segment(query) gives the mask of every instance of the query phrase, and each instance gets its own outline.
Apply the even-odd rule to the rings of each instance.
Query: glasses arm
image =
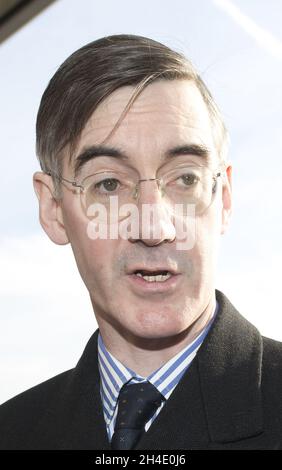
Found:
[[[64,181],[70,183],[72,186],[82,188],[80,189],[84,189],[82,185],[73,180],[69,180],[63,177],[56,174],[57,173],[51,172],[50,171],[45,173],[49,175],[50,176],[52,176],[56,178],[60,181]]]

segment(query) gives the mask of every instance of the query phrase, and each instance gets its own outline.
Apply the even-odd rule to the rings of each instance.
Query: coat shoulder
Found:
[[[70,369],[32,387],[17,395],[0,405],[0,428],[2,431],[0,437],[0,449],[4,449],[10,446],[6,443],[19,441],[19,447],[21,439],[25,439],[27,435],[48,412],[60,395],[64,390],[71,379],[72,375],[74,369]]]

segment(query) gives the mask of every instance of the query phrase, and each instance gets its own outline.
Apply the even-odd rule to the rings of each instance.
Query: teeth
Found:
[[[170,278],[171,276],[170,272],[165,275],[155,275],[153,276],[143,275],[140,273],[135,274],[139,277],[141,277],[147,281],[150,282],[163,282]]]

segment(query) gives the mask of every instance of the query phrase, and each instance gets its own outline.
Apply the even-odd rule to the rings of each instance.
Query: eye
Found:
[[[187,173],[181,176],[177,179],[184,183],[184,185],[188,187],[193,185],[199,181],[199,177],[195,174],[191,173]]]
[[[107,178],[95,184],[95,191],[96,189],[100,190],[104,188],[105,192],[111,192],[115,191],[118,187],[119,183],[120,184],[118,180],[114,178]]]

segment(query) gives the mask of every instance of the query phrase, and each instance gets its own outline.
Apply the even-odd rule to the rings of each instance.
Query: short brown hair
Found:
[[[136,98],[146,86],[156,80],[166,80],[185,79],[194,81],[201,94],[209,112],[215,142],[220,160],[225,161],[228,139],[228,133],[219,110],[210,92],[193,65],[182,53],[177,52],[157,41],[141,36],[123,34],[104,37],[82,47],[69,56],[59,68],[51,79],[42,97],[38,112],[36,126],[36,153],[43,171],[52,172],[61,176],[64,151],[68,145],[70,162],[76,147],[81,133],[87,122],[99,104],[112,93],[123,86],[135,86],[134,92],[122,114],[111,133],[112,133],[124,116]],[[60,186],[56,177],[54,183],[57,192]]]

